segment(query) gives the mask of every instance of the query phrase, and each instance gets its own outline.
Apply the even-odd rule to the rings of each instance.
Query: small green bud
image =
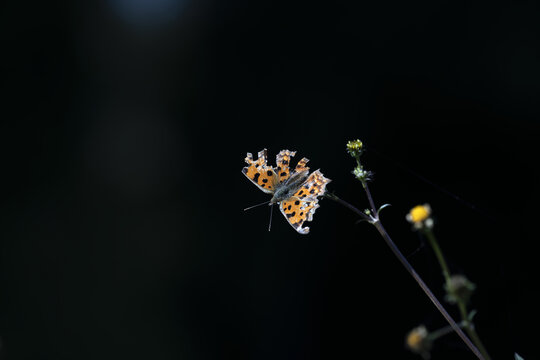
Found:
[[[364,170],[361,165],[354,168],[354,169],[352,172],[355,177],[359,180],[363,182],[370,181],[372,176],[372,172]]]

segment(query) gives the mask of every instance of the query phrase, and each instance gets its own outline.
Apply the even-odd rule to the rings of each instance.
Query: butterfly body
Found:
[[[282,183],[276,184],[272,199],[269,204],[278,203],[282,201],[293,197],[300,187],[305,181],[309,172],[305,171],[304,172],[296,173],[291,176]]]
[[[267,149],[258,152],[258,160],[253,160],[252,154],[248,153],[245,160],[248,166],[243,168],[242,172],[257,186],[263,191],[273,195],[270,204],[279,204],[282,213],[293,228],[301,234],[309,233],[309,227],[301,227],[305,221],[311,221],[314,213],[318,206],[318,197],[324,194],[326,186],[331,180],[324,177],[318,169],[309,175],[309,168],[305,166],[309,160],[305,158],[301,159],[292,172],[289,167],[291,157],[295,155],[295,151],[283,150],[276,156],[276,167],[267,165]]]

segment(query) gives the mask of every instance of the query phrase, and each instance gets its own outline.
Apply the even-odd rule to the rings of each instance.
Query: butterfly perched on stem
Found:
[[[247,153],[245,160],[248,165],[241,170],[261,191],[274,195],[268,203],[271,205],[278,204],[282,213],[293,228],[301,234],[309,233],[309,227],[302,227],[305,221],[311,221],[314,213],[319,206],[317,198],[325,193],[325,187],[331,180],[327,178],[318,170],[309,174],[309,169],[306,165],[309,160],[303,157],[297,164],[292,172],[289,167],[291,159],[296,153],[295,151],[283,150],[276,156],[276,167],[267,165],[267,149],[258,152],[258,158],[254,161],[251,153]]]

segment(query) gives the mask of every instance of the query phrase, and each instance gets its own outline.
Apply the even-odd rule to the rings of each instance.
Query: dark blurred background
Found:
[[[271,233],[267,231],[269,212],[266,206],[243,212],[243,208],[269,199],[240,173],[246,153],[268,148],[271,162],[280,149],[296,150],[333,181],[327,188],[360,208],[368,206],[360,185],[350,173],[355,162],[344,152],[347,140],[359,138],[366,144],[365,166],[376,173],[371,188],[377,204],[392,203],[381,217],[399,247],[442,300],[442,279],[432,252],[404,219],[412,206],[430,202],[436,221],[435,230],[453,272],[466,274],[478,287],[472,299],[477,329],[494,359],[512,359],[515,350],[528,360],[537,358],[538,300],[538,160],[540,76],[538,2],[498,1],[281,2],[158,0],[112,0],[91,2],[3,2],[0,18],[2,53],[2,166],[0,302],[1,359],[292,359],[387,358],[420,359],[403,348],[405,333],[421,323],[432,331],[446,324],[369,224],[355,224],[356,216],[337,204],[323,199],[307,236],[298,235],[275,210]],[[433,359],[474,359],[456,335],[448,335],[434,344]]]

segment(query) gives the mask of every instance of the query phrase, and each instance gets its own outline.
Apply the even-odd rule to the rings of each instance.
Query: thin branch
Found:
[[[428,297],[454,330],[460,337],[474,354],[481,360],[485,360],[481,353],[462,330],[458,324],[453,319],[420,276],[397,247],[377,217],[376,209],[374,206],[373,200],[366,184],[364,186],[375,216],[369,216],[362,212],[352,205],[333,194],[325,194],[326,197],[337,202],[351,210],[361,217],[367,220],[374,225],[394,254],[419,285]]]

